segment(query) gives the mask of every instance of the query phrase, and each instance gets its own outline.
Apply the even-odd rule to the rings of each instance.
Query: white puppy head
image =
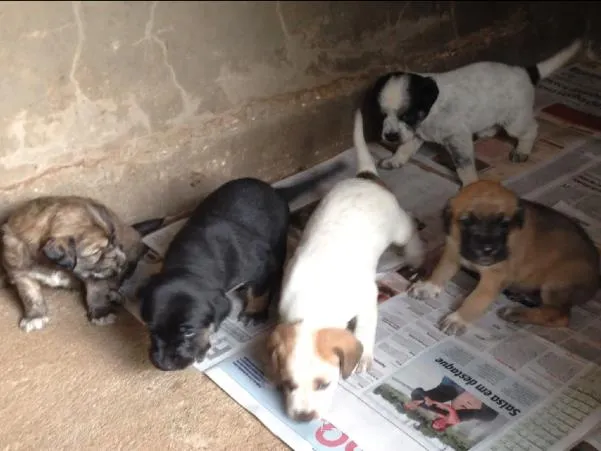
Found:
[[[376,82],[377,103],[381,112],[384,117],[382,127],[381,139],[387,143],[396,144],[407,142],[413,139],[416,127],[427,116],[439,93],[436,83],[432,78],[414,74],[397,72],[385,75]]]
[[[345,329],[335,328],[312,330],[304,326],[302,322],[290,324],[281,324],[276,327],[269,338],[267,344],[268,360],[267,365],[270,377],[283,393],[285,397],[287,415],[293,420],[305,422],[324,417],[330,407],[340,378],[346,379],[351,375],[363,352],[363,347],[351,332]]]

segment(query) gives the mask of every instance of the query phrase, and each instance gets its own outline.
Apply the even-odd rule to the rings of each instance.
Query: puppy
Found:
[[[24,315],[20,322],[21,329],[26,332],[42,329],[49,321],[47,304],[42,293],[42,285],[59,288],[74,288],[84,283],[88,318],[93,324],[108,324],[114,321],[114,302],[121,301],[117,291],[124,277],[136,263],[143,249],[140,234],[133,228],[123,224],[116,214],[105,206],[89,198],[73,196],[39,197],[29,201],[12,213],[2,228],[3,234],[2,261],[9,281],[16,289],[24,307]]]
[[[210,338],[231,311],[231,303],[225,294],[239,286],[246,285],[246,303],[239,319],[245,323],[266,320],[271,300],[278,294],[287,250],[287,236],[290,212],[288,203],[321,179],[341,170],[345,166],[339,165],[322,174],[289,188],[274,189],[271,185],[253,178],[241,178],[226,183],[208,195],[192,213],[189,219],[170,244],[164,259],[162,269],[138,290],[137,296],[141,303],[141,317],[148,327],[150,342],[149,359],[155,367],[164,371],[182,370],[197,361],[202,361],[210,347]]]
[[[424,142],[436,143],[444,147],[449,153],[455,165],[458,177],[464,186],[478,179],[474,159],[473,135],[483,136],[494,136],[500,127],[517,140],[517,145],[510,155],[512,162],[523,162],[528,159],[537,135],[538,126],[534,116],[533,106],[536,83],[562,66],[578,52],[582,42],[578,40],[550,58],[533,66],[525,68],[493,62],[478,62],[447,72],[426,74],[402,72],[392,72],[381,76],[367,92],[362,105],[365,133],[369,142],[382,141],[397,148],[393,156],[380,162],[380,167],[388,169],[401,167],[415,154]]]
[[[497,182],[481,180],[465,187],[449,202],[443,214],[447,238],[442,257],[428,281],[415,283],[408,293],[417,298],[436,297],[461,266],[480,274],[480,279],[477,286],[456,311],[443,318],[439,327],[449,334],[462,333],[467,325],[480,317],[503,290],[508,289],[514,292],[539,292],[543,304],[538,308],[515,307],[501,309],[498,313],[500,317],[510,322],[560,327],[568,325],[571,307],[588,301],[598,291],[600,274],[599,254],[593,242],[579,224],[565,215],[543,205],[518,198],[515,194]]]
[[[283,390],[286,400],[287,415],[297,421],[310,421],[324,415],[329,408],[340,376],[346,380],[355,369],[362,371],[371,365],[375,341],[378,289],[376,283],[377,264],[383,252],[391,245],[404,247],[406,261],[412,266],[418,267],[423,261],[423,245],[416,231],[413,220],[399,205],[395,197],[378,177],[374,162],[365,143],[361,127],[355,127],[354,137],[358,160],[358,171],[356,177],[339,182],[321,201],[309,219],[296,251],[288,263],[284,278],[279,307],[280,322],[267,340],[267,369],[273,382]],[[356,322],[354,333],[346,329],[351,319]],[[361,112],[357,110],[356,114],[359,124]]]

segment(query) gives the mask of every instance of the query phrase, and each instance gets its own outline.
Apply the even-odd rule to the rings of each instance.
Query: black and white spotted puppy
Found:
[[[499,128],[504,129],[509,136],[517,140],[517,145],[509,156],[512,162],[523,162],[528,159],[538,133],[538,128],[533,109],[535,87],[538,82],[568,62],[581,48],[581,40],[576,41],[548,59],[530,67],[512,66],[496,62],[477,62],[451,71],[439,73],[424,73],[392,72],[379,77],[364,97],[362,107],[364,132],[367,142],[382,142],[398,146],[394,155],[381,161],[380,166],[387,169],[397,168],[405,164],[425,141],[441,145],[449,152],[461,183],[466,185],[478,179],[474,159],[473,134],[482,137],[495,135]]]

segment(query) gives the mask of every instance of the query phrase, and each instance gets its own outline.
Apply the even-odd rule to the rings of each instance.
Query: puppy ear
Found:
[[[445,205],[442,211],[443,230],[446,235],[449,235],[450,233],[452,217],[452,211],[450,203],[450,201],[448,201]]]
[[[328,361],[333,356],[338,359],[341,374],[343,379],[347,379],[352,373],[354,369],[357,365],[363,353],[363,347],[360,341],[349,331],[345,329],[335,328],[326,328],[318,331],[316,339],[317,352]]]
[[[77,255],[75,243],[75,239],[72,237],[64,237],[58,238],[52,237],[47,240],[42,249],[42,251],[47,258],[58,265],[69,270],[73,270],[77,263]]]
[[[115,225],[113,221],[112,216],[106,207],[100,204],[88,204],[87,209],[96,224],[103,229],[106,233],[109,240],[110,244],[114,244],[116,234]]]
[[[265,352],[263,356],[265,360],[265,368],[267,369],[268,377],[274,382],[279,379],[280,371],[280,362],[278,349],[280,345],[279,326],[277,326],[268,337],[266,341]]]
[[[525,208],[524,203],[522,200],[518,200],[518,204],[515,212],[511,220],[511,225],[517,228],[521,228],[524,226],[525,218]]]
[[[403,121],[412,128],[418,125],[429,113],[439,94],[439,90],[435,81],[430,77],[426,77],[415,74],[410,74],[408,88],[410,99],[410,108],[404,113]]]
[[[265,365],[267,376],[271,381],[277,385],[281,383],[284,368],[286,351],[291,349],[296,338],[296,332],[295,323],[279,323],[273,330],[266,339],[265,353],[263,356],[265,360]]]

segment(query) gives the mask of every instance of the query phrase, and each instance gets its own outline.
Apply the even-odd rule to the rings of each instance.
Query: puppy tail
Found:
[[[347,169],[347,165],[343,161],[338,161],[326,169],[315,174],[291,186],[281,187],[276,188],[276,191],[289,203],[293,202],[298,197],[306,192],[311,191],[314,187],[322,181],[331,177]]]
[[[372,174],[376,176],[378,175],[375,163],[367,145],[364,134],[364,127],[362,114],[360,108],[355,111],[353,140],[357,155],[357,174]]]
[[[526,70],[533,85],[535,85],[542,79],[546,78],[558,69],[565,65],[570,59],[575,56],[582,46],[582,39],[577,39],[570,45],[549,58],[533,66],[527,67]]]
[[[145,236],[158,230],[164,226],[166,221],[166,217],[151,219],[139,222],[131,225],[131,227],[137,231],[141,236]]]

